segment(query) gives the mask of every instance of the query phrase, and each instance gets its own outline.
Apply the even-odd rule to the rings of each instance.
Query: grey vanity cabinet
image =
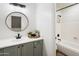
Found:
[[[4,49],[0,49],[0,56],[3,56],[4,54]]]
[[[43,50],[43,40],[38,40],[40,41],[36,41],[28,43],[22,44],[22,50],[21,53],[22,51],[22,56],[42,56]]]
[[[0,56],[42,56],[43,50],[43,40],[38,40],[40,41],[36,41],[22,44],[14,46],[8,47],[1,49],[0,50]]]
[[[22,56],[33,56],[33,42],[29,42],[31,43],[26,43],[22,45]]]
[[[43,54],[43,40],[38,40],[40,41],[36,41],[32,44],[34,45],[34,50],[33,48],[34,52],[34,56],[42,56]]]
[[[3,51],[1,49],[1,53],[2,52],[4,52],[4,56],[33,56],[33,42],[31,42],[29,43],[21,44],[16,46],[8,47],[3,49]]]
[[[18,55],[17,51],[17,47],[19,46],[14,46],[10,47],[4,48],[4,56],[17,56]]]

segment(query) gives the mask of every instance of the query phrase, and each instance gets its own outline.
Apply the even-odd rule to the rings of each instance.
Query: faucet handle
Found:
[[[61,41],[61,39],[57,39],[60,41]]]

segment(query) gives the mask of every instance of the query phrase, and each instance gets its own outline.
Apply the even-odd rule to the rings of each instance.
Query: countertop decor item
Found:
[[[32,31],[28,33],[28,37],[31,38],[39,38],[40,36],[40,32],[37,30],[33,31]]]

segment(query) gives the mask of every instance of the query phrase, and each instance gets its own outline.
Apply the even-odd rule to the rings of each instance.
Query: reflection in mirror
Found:
[[[11,16],[11,26],[12,30],[16,30],[15,31],[17,30],[20,31],[21,29],[21,17],[19,16]]]

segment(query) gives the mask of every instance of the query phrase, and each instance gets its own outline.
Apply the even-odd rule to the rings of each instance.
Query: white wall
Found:
[[[43,35],[44,39],[44,55],[47,55],[52,56],[56,54],[55,45],[55,41],[54,36],[55,38],[54,34],[55,35],[54,31],[55,32],[54,28],[55,30],[54,26],[55,28],[55,20],[54,22],[55,18],[55,5],[51,3],[42,3],[44,4],[41,3],[39,4],[37,4],[37,8],[36,17],[37,25],[37,29],[40,30],[41,34],[42,37]]]
[[[79,9],[78,11],[79,7],[79,4],[76,5],[65,9],[64,9],[60,11],[62,15],[62,20],[63,20],[61,32],[62,38],[62,40],[66,40],[70,42],[77,43],[79,43]]]
[[[41,37],[42,35],[45,39],[44,40],[44,55],[48,55],[51,56],[56,54],[55,45],[55,41],[54,36],[55,38],[54,33],[55,35],[54,31],[55,32],[54,28],[55,30],[54,26],[55,27],[54,25],[55,21],[54,23],[55,17],[55,8],[54,4],[48,3],[40,3],[36,4],[28,3],[26,4],[26,8],[21,8],[10,5],[8,3],[4,4],[2,4],[4,3],[0,4],[0,40],[6,39],[7,37],[7,39],[13,37],[17,35],[17,32],[14,32],[8,29],[5,24],[5,19],[7,15],[11,12],[15,11],[22,12],[23,13],[27,16],[30,23],[29,27],[24,31],[20,33],[22,34],[20,35],[26,35],[27,33],[27,32],[38,29],[41,33]]]
[[[29,26],[25,31],[21,32],[21,35],[26,35],[27,33],[28,32],[32,30],[35,30],[36,28],[35,15],[36,13],[35,12],[36,8],[35,10],[36,6],[37,5],[30,3],[31,4],[27,3],[26,6],[26,8],[24,8],[16,7],[7,3],[0,3],[0,40],[3,40],[4,39],[13,37],[17,35],[17,32],[14,32],[8,29],[5,24],[5,20],[8,14],[15,11],[21,12],[25,14],[28,18],[30,24],[29,25]]]

